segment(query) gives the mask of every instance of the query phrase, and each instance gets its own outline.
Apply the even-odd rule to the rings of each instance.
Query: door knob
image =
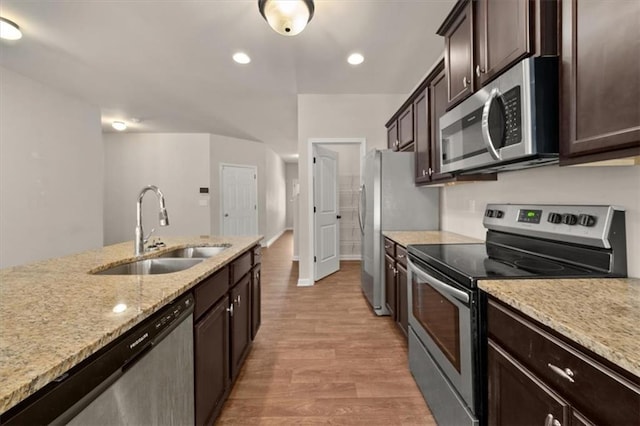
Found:
[[[337,219],[341,219],[341,215],[337,215],[336,217]]]

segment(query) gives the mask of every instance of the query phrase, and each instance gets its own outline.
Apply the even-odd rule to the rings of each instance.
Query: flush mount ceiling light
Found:
[[[127,124],[121,121],[114,121],[112,122],[112,126],[115,130],[122,131],[123,131],[127,129]]]
[[[0,38],[8,40],[17,40],[22,37],[22,33],[20,30],[18,25],[12,21],[5,18],[0,17]]]
[[[246,53],[242,52],[237,52],[232,57],[234,61],[240,64],[247,64],[251,62],[251,59]]]
[[[273,29],[280,34],[288,36],[293,36],[298,34],[303,31],[307,24],[312,19],[314,12],[314,4],[313,0],[258,0],[259,11]]]
[[[352,53],[347,59],[348,63],[352,65],[358,65],[363,63],[364,62],[364,58],[362,54],[358,53]]]

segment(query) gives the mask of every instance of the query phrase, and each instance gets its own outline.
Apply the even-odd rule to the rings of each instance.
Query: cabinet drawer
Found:
[[[406,270],[407,264],[407,250],[402,246],[398,244],[396,244],[396,260],[399,264],[403,265]]]
[[[559,339],[516,312],[489,299],[488,312],[488,336],[507,350],[510,354],[566,400],[580,412],[597,424],[637,424],[640,417],[640,387],[606,367],[583,352]]]
[[[252,251],[253,253],[253,265],[260,264],[261,262],[261,247],[260,245],[256,245],[253,249]]]
[[[229,285],[229,269],[226,265],[224,268],[207,278],[197,285],[194,291],[195,300],[194,315],[194,319],[198,319],[203,314],[218,300],[228,291]]]
[[[384,245],[385,253],[393,258],[395,258],[395,248],[396,244],[391,240],[385,237],[384,241]]]
[[[235,284],[246,274],[251,270],[252,264],[252,252],[253,251],[249,250],[242,255],[231,263],[231,287]]]

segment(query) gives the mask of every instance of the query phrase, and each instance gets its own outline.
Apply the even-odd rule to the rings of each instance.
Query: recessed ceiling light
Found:
[[[127,124],[121,121],[114,121],[113,123],[112,121],[112,126],[115,130],[122,131],[126,130],[127,128]]]
[[[251,62],[251,59],[246,53],[242,52],[238,52],[233,55],[233,60],[238,63],[241,64],[247,64]]]
[[[354,65],[358,65],[362,63],[363,63],[364,59],[363,55],[359,53],[352,53],[348,58],[347,60],[349,64]]]
[[[20,30],[18,25],[12,21],[5,18],[0,17],[0,38],[8,40],[17,40],[22,37],[22,33]]]

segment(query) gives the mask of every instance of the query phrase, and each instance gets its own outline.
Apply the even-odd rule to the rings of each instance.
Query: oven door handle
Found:
[[[491,105],[494,99],[500,96],[500,92],[497,88],[491,89],[491,91],[489,96],[484,105],[482,113],[481,125],[483,140],[486,148],[489,153],[494,160],[501,160],[501,154],[495,149],[491,135],[489,129],[489,114],[491,109]]]
[[[442,292],[453,297],[462,302],[468,305],[470,300],[469,295],[465,292],[457,289],[425,273],[418,268],[415,264],[408,260],[408,265],[412,273],[414,273],[417,275],[429,285]]]

